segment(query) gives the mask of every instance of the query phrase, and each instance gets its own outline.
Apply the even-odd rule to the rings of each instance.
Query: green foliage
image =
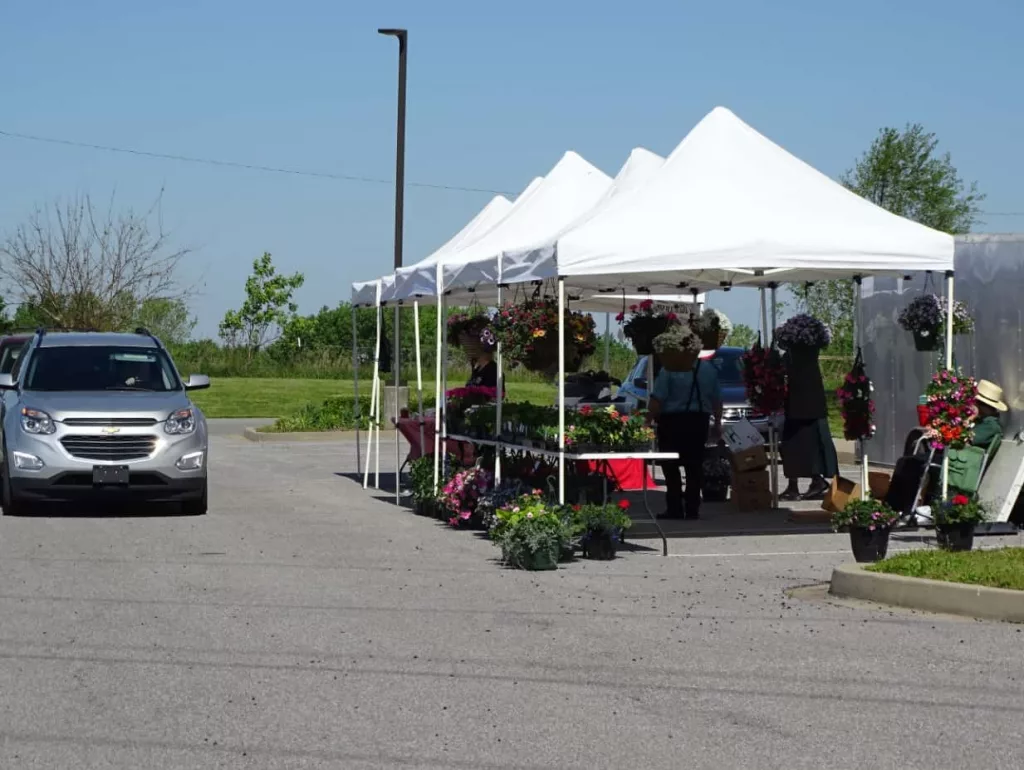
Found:
[[[984,507],[980,502],[969,495],[957,490],[951,490],[952,494],[950,499],[939,503],[934,509],[934,520],[936,528],[940,529],[980,523],[986,520],[987,513]]]
[[[496,511],[497,524],[491,529],[491,540],[502,549],[503,559],[509,565],[525,569],[555,568],[563,550],[568,543],[570,535],[563,512],[559,507],[546,502],[542,495],[535,491],[519,497]]]
[[[757,340],[757,332],[749,326],[744,324],[739,324],[733,327],[726,340],[726,345],[748,349],[752,347]]]
[[[649,444],[654,440],[654,431],[646,424],[646,416],[643,412],[619,413],[614,405],[596,409],[589,406],[583,406],[571,418],[571,425],[567,426],[565,442],[569,451],[578,450],[581,445],[592,445],[599,446],[605,451],[626,450]]]
[[[411,462],[409,466],[409,483],[413,499],[420,503],[435,499],[433,474],[434,470],[434,455],[423,455]]]
[[[921,124],[908,124],[903,131],[890,127],[882,128],[869,149],[841,179],[849,189],[897,215],[919,222],[934,229],[953,234],[969,232],[979,213],[979,206],[985,195],[980,194],[975,183],[966,186],[953,165],[949,153],[937,153],[938,141],[934,133],[927,132]]]
[[[186,302],[182,299],[160,298],[151,298],[143,301],[137,308],[133,326],[146,328],[155,335],[166,345],[182,344],[188,341],[196,324],[196,319],[192,315]]]
[[[1008,589],[1024,590],[1024,548],[1004,548],[979,550],[964,552],[950,552],[935,550],[916,550],[894,556],[883,561],[869,566],[869,570],[883,573]]]
[[[253,272],[244,285],[246,297],[240,309],[227,312],[219,327],[219,335],[231,346],[246,348],[250,357],[280,336],[281,330],[293,320],[298,308],[293,299],[294,292],[304,284],[304,277],[300,272],[289,276],[277,274],[270,254],[265,252],[262,257],[253,261]]]
[[[617,534],[630,527],[633,519],[628,515],[629,501],[622,499],[618,503],[596,504],[586,504],[579,507],[574,514],[574,518],[582,532],[587,532],[592,534],[603,533]]]
[[[326,399],[319,403],[308,403],[291,415],[279,418],[274,424],[259,429],[263,432],[275,433],[292,432],[313,432],[355,429],[356,425],[354,398],[338,396]],[[367,418],[370,404],[369,399],[360,396],[360,423]]]

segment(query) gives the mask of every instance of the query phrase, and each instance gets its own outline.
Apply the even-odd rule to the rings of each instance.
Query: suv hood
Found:
[[[52,392],[46,391],[26,391],[21,394],[22,405],[47,412],[55,421],[60,422],[69,417],[90,417],[99,418],[111,416],[149,418],[162,422],[174,411],[190,407],[191,403],[186,393],[182,390],[166,392],[126,391],[83,392],[71,391]]]

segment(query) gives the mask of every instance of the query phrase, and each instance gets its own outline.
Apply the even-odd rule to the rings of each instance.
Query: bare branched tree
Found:
[[[36,210],[26,222],[16,228],[0,246],[0,273],[7,283],[8,292],[53,327],[123,330],[130,325],[142,303],[153,299],[184,300],[189,292],[178,282],[178,267],[190,250],[172,246],[161,219],[162,189],[152,206],[141,215],[130,209],[115,213],[113,197],[105,210],[97,210],[88,194],[54,202]]]

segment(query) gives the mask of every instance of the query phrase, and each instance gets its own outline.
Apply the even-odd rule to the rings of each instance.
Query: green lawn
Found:
[[[195,392],[192,397],[209,418],[237,417],[276,418],[292,414],[308,403],[318,403],[331,396],[353,397],[353,380],[262,378],[213,378],[210,390]],[[538,404],[555,402],[556,390],[553,384],[530,382],[511,382],[507,384],[509,400],[529,401]],[[842,422],[836,398],[829,392],[829,422],[834,436],[842,437]],[[360,381],[360,395],[369,395],[369,381]],[[424,382],[424,395],[433,394],[433,382]],[[411,395],[412,405],[416,405],[416,394],[414,389]]]
[[[290,415],[309,402],[320,402],[331,396],[353,397],[355,384],[350,380],[254,378],[213,378],[210,389],[192,394],[195,402],[209,418],[242,417],[275,418]],[[508,396],[511,400],[553,403],[556,391],[553,385],[542,383],[507,383]],[[369,381],[360,381],[360,396],[369,396]],[[424,395],[433,394],[434,382],[424,382]],[[418,401],[414,386],[409,397],[413,408]]]
[[[900,554],[868,567],[869,570],[896,575],[1019,590],[1024,590],[1024,548],[1006,548],[955,553],[942,551],[917,551]]]

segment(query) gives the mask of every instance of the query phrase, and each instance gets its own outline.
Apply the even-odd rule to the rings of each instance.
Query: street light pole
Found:
[[[403,254],[405,147],[406,97],[406,83],[408,36],[407,29],[378,29],[379,34],[397,38],[399,45],[398,93],[396,165],[395,188],[394,257],[394,266],[396,270],[402,266]],[[394,315],[394,353],[393,372],[396,434],[395,439],[395,485],[396,503],[400,503],[401,494],[400,485],[400,432],[396,429],[400,416],[400,306],[396,301]]]

